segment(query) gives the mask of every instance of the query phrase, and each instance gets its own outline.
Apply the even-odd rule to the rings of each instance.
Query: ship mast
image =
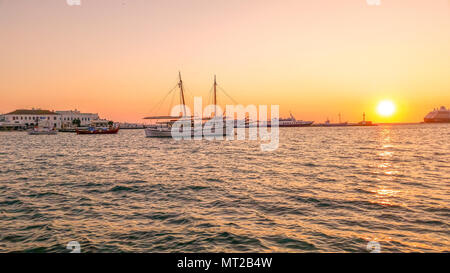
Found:
[[[214,75],[214,99],[213,97],[214,101],[214,117],[216,116],[217,102],[217,96],[216,89],[217,85],[216,80],[216,75]]]
[[[178,83],[180,90],[180,95],[181,103],[183,106],[183,116],[186,116],[186,110],[185,101],[183,85],[181,77],[181,72],[179,72],[179,83]]]

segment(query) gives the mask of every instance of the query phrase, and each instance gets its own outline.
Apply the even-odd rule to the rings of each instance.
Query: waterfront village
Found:
[[[33,129],[37,127],[44,126],[47,131],[52,131],[51,134],[57,131],[68,132],[79,132],[84,128],[104,127],[115,128],[118,130],[107,131],[109,130],[99,132],[89,131],[89,133],[116,133],[119,129],[139,129],[152,128],[155,126],[136,123],[120,123],[105,119],[101,119],[97,113],[83,113],[76,109],[74,110],[55,111],[38,109],[33,108],[31,109],[20,109],[4,114],[0,114],[0,131],[23,131]],[[341,122],[339,113],[339,123],[332,123],[328,120],[324,123],[313,124],[313,121],[308,121],[296,120],[292,113],[290,118],[286,119],[279,119],[279,127],[297,127],[320,126],[326,127],[359,126],[377,126],[370,121],[366,121],[365,113],[363,113],[363,121],[356,123]],[[424,123],[450,123],[450,109],[443,106],[433,110],[424,117]],[[253,125],[245,123],[246,127]],[[43,134],[47,132],[37,132]],[[170,132],[170,127],[167,131]]]
[[[32,108],[34,109],[19,109],[6,114],[0,115],[0,130],[26,130],[39,125],[44,122],[48,124],[56,130],[62,131],[66,130],[70,131],[78,127],[90,126],[93,122],[102,122],[106,123],[110,122],[109,120],[101,119],[97,113],[83,113],[75,109],[75,110],[54,111],[38,109]],[[123,129],[143,129],[143,124],[123,123],[115,123]]]

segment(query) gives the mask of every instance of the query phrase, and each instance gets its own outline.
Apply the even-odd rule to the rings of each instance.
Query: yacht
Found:
[[[38,124],[38,125],[34,127],[30,130],[28,132],[29,135],[56,135],[57,133],[57,131],[54,126],[53,128],[48,120],[46,123],[42,125],[42,126]]]

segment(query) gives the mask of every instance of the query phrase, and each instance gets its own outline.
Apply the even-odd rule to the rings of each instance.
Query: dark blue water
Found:
[[[67,252],[66,243],[78,240],[82,252],[204,252],[208,251],[241,252],[365,252],[368,241],[379,241],[382,252],[450,251],[450,125],[406,125],[395,126],[328,128],[280,128],[280,148],[273,152],[262,152],[257,141],[181,141],[145,138],[143,130],[121,130],[118,135],[79,136],[68,132],[53,136],[30,136],[22,132],[0,132],[0,251]]]

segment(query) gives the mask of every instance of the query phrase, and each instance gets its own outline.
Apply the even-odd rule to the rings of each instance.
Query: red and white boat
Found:
[[[85,134],[89,135],[96,134],[117,134],[120,128],[121,127],[113,125],[110,121],[104,120],[96,120],[91,122],[91,125],[87,128],[80,129],[76,129],[76,133],[79,134]]]

